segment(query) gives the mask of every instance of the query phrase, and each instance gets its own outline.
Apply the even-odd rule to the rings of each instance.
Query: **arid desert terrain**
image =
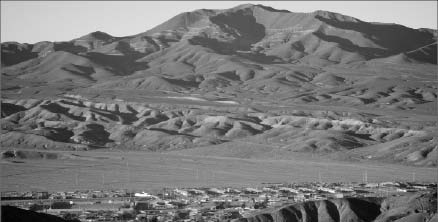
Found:
[[[33,44],[10,42],[1,42],[1,110],[2,190],[122,187],[151,189],[165,186],[174,187],[213,184],[256,184],[275,181],[305,181],[321,179],[325,181],[362,181],[366,171],[369,181],[414,180],[436,182],[437,149],[437,73],[436,30],[408,28],[402,25],[367,22],[345,15],[324,11],[296,13],[260,5],[247,4],[224,10],[201,9],[180,14],[150,30],[131,36],[117,37],[98,31],[64,42],[40,42]]]

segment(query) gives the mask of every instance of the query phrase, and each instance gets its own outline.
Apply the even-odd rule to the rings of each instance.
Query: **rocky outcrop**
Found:
[[[304,221],[334,222],[338,221],[343,222],[369,222],[373,221],[380,222],[390,222],[395,221],[399,222],[406,221],[432,221],[433,216],[437,214],[437,205],[436,192],[432,193],[419,193],[400,196],[394,196],[386,198],[348,198],[306,202],[292,205],[273,210],[267,210],[267,212],[246,218],[235,220],[235,222],[278,222],[293,221],[297,222]]]

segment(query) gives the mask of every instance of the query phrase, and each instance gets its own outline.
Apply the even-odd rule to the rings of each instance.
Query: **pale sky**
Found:
[[[437,28],[437,1],[431,1],[295,1],[130,1],[16,1],[1,1],[1,42],[13,41],[33,43],[45,40],[50,41],[67,41],[87,34],[94,31],[102,31],[114,36],[124,36],[136,34],[146,31],[180,13],[203,8],[208,9],[224,9],[247,3],[267,5],[277,9],[284,9],[294,12],[312,12],[316,10],[325,10],[348,15],[369,22],[397,23],[412,28]]]

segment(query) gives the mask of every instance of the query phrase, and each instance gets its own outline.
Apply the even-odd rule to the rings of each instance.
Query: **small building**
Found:
[[[344,194],[342,193],[335,193],[331,195],[333,196],[331,197],[336,198],[344,198]]]
[[[367,188],[375,188],[379,187],[379,184],[377,183],[366,183],[365,186]]]

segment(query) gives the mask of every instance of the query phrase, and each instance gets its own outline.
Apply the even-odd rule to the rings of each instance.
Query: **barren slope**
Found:
[[[385,221],[389,222],[394,221],[431,221],[436,214],[436,209],[437,205],[436,192],[433,194],[422,193],[416,194],[410,194],[379,199],[363,199],[355,198],[337,199],[309,202],[296,204],[284,207],[251,217],[237,220],[236,221],[248,222],[257,221],[266,222],[270,221],[274,222],[285,221],[306,221],[310,220],[325,221],[377,221],[375,222]]]
[[[324,11],[308,13],[296,13],[260,5],[247,4],[224,10],[199,10],[180,14],[150,30],[133,36],[117,37],[98,31],[64,42],[41,42],[34,44],[2,43],[2,94],[1,147],[86,150],[100,148],[153,151],[170,151],[193,155],[213,155],[249,158],[289,158],[298,153],[312,153],[349,161],[386,161],[434,167],[437,163],[436,114],[437,91],[436,78],[436,30],[414,29],[394,24],[369,23],[346,15]]]

